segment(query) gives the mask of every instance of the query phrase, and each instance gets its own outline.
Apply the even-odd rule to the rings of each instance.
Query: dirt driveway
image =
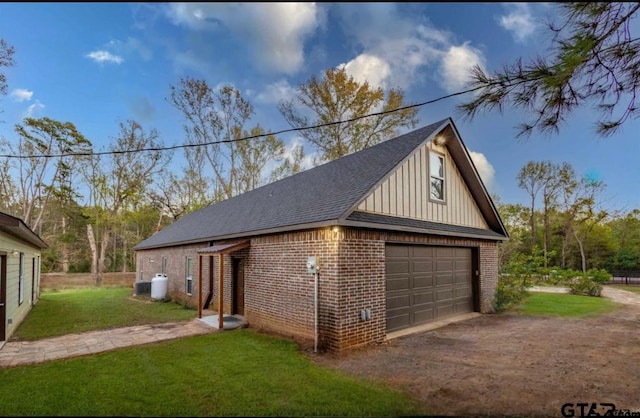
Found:
[[[593,403],[601,415],[609,408],[601,403],[613,403],[617,409],[640,413],[640,305],[632,302],[609,314],[593,318],[577,319],[520,316],[512,313],[485,315],[430,331],[398,338],[378,346],[359,349],[339,356],[317,356],[317,362],[358,376],[386,382],[407,391],[422,403],[425,415],[488,416],[563,416],[563,404],[572,403],[564,408],[565,416],[581,416],[581,407],[586,416]],[[589,404],[582,408],[578,403]]]

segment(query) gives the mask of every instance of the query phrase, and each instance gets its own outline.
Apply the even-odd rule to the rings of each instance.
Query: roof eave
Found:
[[[20,219],[4,213],[0,213],[0,230],[13,237],[32,246],[42,250],[48,248],[48,245],[34,232]]]
[[[508,237],[489,236],[481,234],[476,234],[467,232],[453,231],[445,231],[437,229],[412,227],[399,225],[391,225],[380,223],[358,221],[348,220],[340,221],[340,225],[345,226],[363,228],[407,232],[460,238],[470,238],[489,241],[504,241],[508,240]]]
[[[209,237],[204,237],[191,240],[187,240],[157,245],[141,246],[135,246],[132,250],[137,251],[188,245],[209,242],[226,240],[231,239],[246,238],[271,234],[278,233],[282,233],[333,226],[340,224],[338,219],[331,219],[322,221],[300,224],[283,227],[265,229],[232,234]]]

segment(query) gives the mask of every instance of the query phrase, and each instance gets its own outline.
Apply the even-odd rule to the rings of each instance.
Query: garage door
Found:
[[[472,258],[471,249],[467,248],[406,245],[397,245],[387,244],[386,249],[386,309],[387,331],[394,331],[444,318],[450,316],[473,311],[472,272]]]

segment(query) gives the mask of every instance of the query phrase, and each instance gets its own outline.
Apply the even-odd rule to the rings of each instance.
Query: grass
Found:
[[[636,285],[623,285],[617,284],[615,285],[607,285],[607,287],[615,288],[617,289],[624,290],[636,293],[640,293],[640,286]]]
[[[109,288],[96,288],[70,289],[58,291],[43,291],[40,299],[11,338],[15,340],[31,341],[49,337],[95,330],[146,324],[189,320],[196,317],[197,311],[190,309],[186,309],[181,305],[171,302],[150,302],[150,298],[131,297],[133,290],[129,287],[113,287]]]
[[[526,298],[523,303],[516,308],[516,311],[524,315],[537,315],[567,317],[583,317],[594,316],[610,312],[614,310],[621,305],[602,297],[595,297],[567,294],[532,292]]]
[[[248,328],[125,348],[104,353],[0,370],[0,379],[11,384],[0,385],[0,416],[384,416],[419,415],[417,404],[408,395],[382,384],[361,380],[316,364],[300,351],[294,342],[262,334]],[[44,292],[15,335],[21,340],[32,340],[71,333],[148,323],[187,320],[195,317],[196,312],[174,303],[145,303],[145,298],[131,298],[131,288],[91,288]]]
[[[296,343],[257,333],[249,328],[180,339],[144,346],[132,347],[86,357],[68,359],[33,365],[0,370],[0,381],[8,383],[0,386],[0,416],[281,416],[381,416],[422,415],[414,401],[406,395],[387,386],[357,379],[317,365],[298,350]]]

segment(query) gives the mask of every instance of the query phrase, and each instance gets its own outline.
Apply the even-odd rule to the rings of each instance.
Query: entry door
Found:
[[[7,255],[1,255],[0,258],[0,342],[5,341],[6,337],[6,282],[7,270],[6,265]]]
[[[233,314],[244,315],[244,259],[234,259],[233,264],[234,297],[234,305]]]

